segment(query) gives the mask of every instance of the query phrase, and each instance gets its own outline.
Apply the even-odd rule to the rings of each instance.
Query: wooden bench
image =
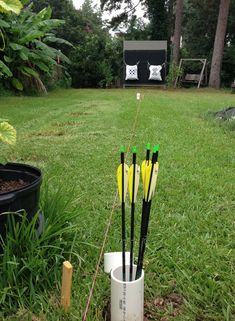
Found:
[[[186,74],[183,80],[183,82],[193,82],[198,83],[200,79],[200,74]],[[202,79],[203,81],[203,78]]]

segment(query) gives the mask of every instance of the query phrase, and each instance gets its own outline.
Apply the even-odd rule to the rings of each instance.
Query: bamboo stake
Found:
[[[73,268],[70,262],[68,261],[64,261],[63,264],[62,284],[61,291],[61,304],[64,308],[66,312],[69,309],[71,300],[71,294],[72,278]]]

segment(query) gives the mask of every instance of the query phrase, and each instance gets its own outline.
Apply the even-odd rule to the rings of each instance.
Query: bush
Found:
[[[70,54],[71,64],[69,71],[71,75],[72,79],[72,85],[75,87],[107,87],[111,85],[114,80],[115,73],[113,67],[113,59],[114,55],[115,47],[110,44],[111,41],[105,33],[97,33],[99,34],[88,33],[83,44],[75,47]]]
[[[179,77],[181,77],[183,74],[183,69],[178,66],[177,64],[173,63],[170,64],[170,65],[168,74],[166,80],[167,78],[167,86],[170,87],[174,87],[176,78]]]

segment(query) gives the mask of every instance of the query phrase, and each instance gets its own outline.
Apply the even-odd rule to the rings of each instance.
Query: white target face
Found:
[[[162,81],[161,73],[162,67],[161,65],[150,65],[149,68],[150,71],[149,80],[153,80]]]
[[[125,80],[138,80],[138,65],[126,65],[126,76]]]

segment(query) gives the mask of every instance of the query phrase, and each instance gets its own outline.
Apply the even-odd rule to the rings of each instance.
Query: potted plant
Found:
[[[40,187],[42,180],[42,173],[38,168],[28,165],[16,163],[8,163],[4,164],[0,164],[0,237],[4,240],[6,235],[7,213],[12,212],[16,212],[21,210],[25,210],[29,220],[31,219],[38,210],[40,191]],[[0,143],[14,144],[16,140],[16,130],[6,120],[0,120]]]

